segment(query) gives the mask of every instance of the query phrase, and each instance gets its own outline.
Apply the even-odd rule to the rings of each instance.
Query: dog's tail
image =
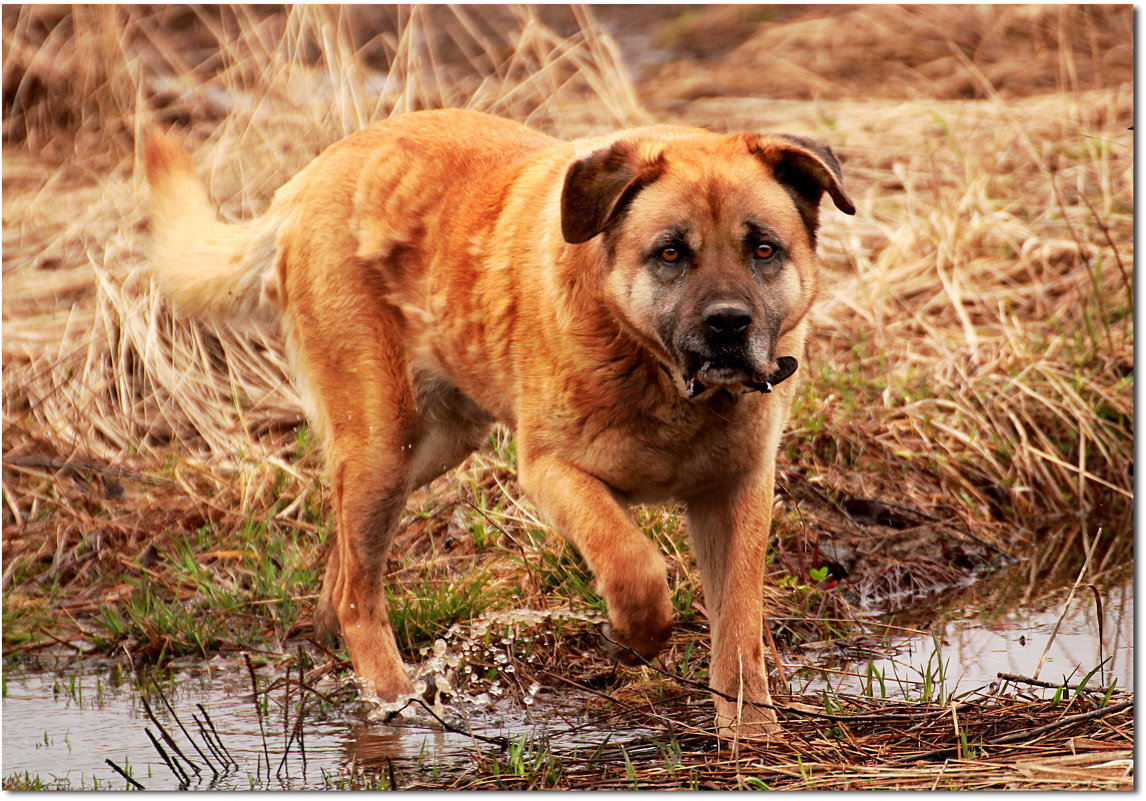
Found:
[[[279,220],[271,214],[241,225],[221,223],[204,185],[195,171],[189,153],[169,135],[153,130],[145,151],[146,176],[150,185],[151,269],[163,293],[180,312],[195,317],[233,322],[278,316],[278,280],[275,269]]]

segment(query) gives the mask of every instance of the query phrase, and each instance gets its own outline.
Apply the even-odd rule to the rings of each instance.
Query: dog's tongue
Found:
[[[709,367],[710,362],[706,361],[689,380],[687,386],[687,395],[689,399],[693,399],[703,393],[707,388],[705,384],[699,380],[698,376]]]

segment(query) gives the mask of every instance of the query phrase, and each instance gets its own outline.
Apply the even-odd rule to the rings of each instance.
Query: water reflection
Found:
[[[1107,686],[1115,679],[1119,688],[1133,690],[1134,587],[1130,581],[1103,590],[1101,650],[1099,634],[1099,606],[1090,590],[1082,587],[1064,609],[1064,597],[1033,608],[972,609],[956,608],[935,615],[932,623],[914,621],[919,630],[914,636],[892,636],[884,651],[894,653],[893,657],[875,658],[872,648],[865,649],[862,659],[843,650],[830,672],[807,667],[811,659],[797,657],[792,689],[831,687],[850,693],[867,684],[869,661],[883,677],[889,695],[915,695],[914,684],[930,671],[935,677],[938,651],[945,666],[946,687],[951,691],[964,691],[991,684],[999,671],[1056,682],[1066,679],[1075,684],[1105,660],[1104,668],[1091,679],[1090,686]]]
[[[797,692],[826,687],[850,693],[862,692],[870,664],[884,679],[882,690],[889,696],[919,698],[923,675],[941,659],[945,665],[944,687],[952,693],[989,685],[1000,671],[1033,677],[1046,649],[1040,679],[1076,683],[1103,658],[1110,658],[1102,675],[1092,678],[1092,687],[1116,680],[1120,689],[1133,689],[1134,586],[1131,579],[1103,591],[1101,616],[1094,596],[1084,587],[1063,610],[1063,597],[1035,608],[1019,608],[1003,594],[983,591],[928,621],[911,621],[918,631],[911,636],[865,637],[787,656],[789,684]],[[287,746],[296,715],[283,716],[281,693],[268,700],[269,713],[262,726],[251,699],[249,678],[237,657],[219,658],[177,672],[164,682],[166,695],[187,726],[199,703],[208,712],[238,767],[219,776],[204,775],[191,784],[193,789],[317,789],[340,785],[330,780],[361,768],[383,774],[401,761],[403,770],[431,770],[437,775],[473,769],[475,739],[441,729],[424,712],[412,711],[395,720],[363,723],[351,705],[336,704],[306,715],[303,749]],[[4,675],[2,774],[27,773],[47,779],[66,778],[73,788],[124,787],[104,760],[131,767],[133,776],[150,789],[172,789],[178,784],[148,740],[144,728],[156,729],[145,713],[132,679],[72,662],[37,672],[22,672],[10,661]],[[575,709],[560,712],[559,696],[524,705],[500,694],[491,697],[492,685],[455,678],[455,685],[466,684],[440,713],[459,727],[490,737],[522,738],[545,737],[567,745],[591,743],[603,734],[598,727],[582,727]],[[453,649],[436,648],[423,665],[458,669]],[[175,723],[160,703],[152,703],[161,722],[175,730]],[[508,641],[494,640],[481,648],[506,649]],[[461,637],[459,647],[475,649],[480,643]],[[622,739],[643,734],[635,728],[620,735]],[[1102,621],[1102,654],[1099,650],[1099,617]]]

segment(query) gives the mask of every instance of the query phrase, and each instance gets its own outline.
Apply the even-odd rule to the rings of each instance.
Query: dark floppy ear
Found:
[[[619,141],[606,148],[594,152],[572,164],[566,173],[561,200],[561,221],[563,238],[570,244],[577,244],[587,241],[603,231],[634,197],[638,191],[660,175],[663,165],[663,157],[659,147],[649,142],[639,143]]]
[[[747,140],[749,150],[771,169],[776,179],[793,193],[800,211],[814,235],[818,222],[818,209],[823,193],[827,191],[838,209],[850,215],[857,211],[842,184],[842,171],[838,160],[827,145],[811,138],[784,134],[758,135],[749,133]]]

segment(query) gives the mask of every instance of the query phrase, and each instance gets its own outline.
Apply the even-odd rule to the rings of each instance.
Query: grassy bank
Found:
[[[307,637],[323,556],[332,536],[318,452],[287,376],[277,330],[243,334],[196,326],[172,317],[141,271],[146,246],[138,142],[150,123],[173,128],[187,144],[228,220],[260,213],[274,189],[327,145],[374,120],[416,108],[462,105],[511,117],[564,137],[663,119],[731,129],[785,130],[823,137],[840,155],[858,216],[824,214],[822,290],[803,386],[782,451],[770,597],[777,647],[853,635],[862,629],[861,611],[907,608],[1017,558],[1029,565],[1024,600],[1082,576],[1099,588],[1132,556],[1133,284],[1131,20],[1126,7],[875,7],[843,10],[752,7],[661,10],[489,7],[222,9],[27,6],[4,8],[4,651],[11,658],[58,649],[158,665],[174,657],[277,648]],[[540,520],[515,485],[513,441],[499,431],[478,455],[413,498],[386,570],[404,654],[413,661],[448,628],[500,609],[571,609],[591,618],[601,607],[582,562]],[[680,627],[664,659],[686,679],[703,682],[706,612],[678,509],[638,509],[638,520],[667,555]],[[555,627],[538,648],[588,684],[607,671],[591,621],[572,619]],[[655,677],[625,674],[644,693]]]

